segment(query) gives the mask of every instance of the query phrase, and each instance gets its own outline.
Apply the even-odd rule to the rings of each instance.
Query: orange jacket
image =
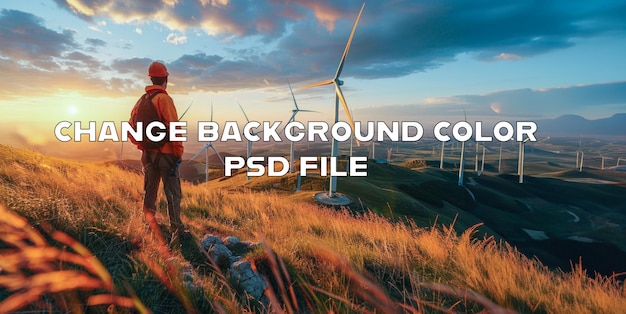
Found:
[[[145,87],[146,93],[152,93],[158,91],[162,93],[157,95],[151,100],[156,109],[160,119],[169,129],[170,122],[174,122],[178,121],[178,115],[172,99],[161,85],[151,85]],[[166,143],[158,149],[165,154],[172,154],[178,157],[182,157],[184,150],[183,143],[180,141],[172,141]],[[131,112],[131,116],[129,121],[133,126],[136,119],[135,117],[137,108],[141,101],[140,99],[135,105]],[[130,136],[131,141],[136,145],[138,149],[143,150],[143,148]]]

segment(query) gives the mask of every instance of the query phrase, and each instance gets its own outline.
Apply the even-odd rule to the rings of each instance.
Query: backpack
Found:
[[[165,137],[162,140],[155,142],[149,139],[147,135],[147,126],[154,121],[161,121],[157,111],[152,102],[152,100],[156,95],[161,93],[159,90],[150,94],[146,93],[140,98],[140,102],[137,108],[135,115],[134,123],[133,127],[137,130],[137,123],[142,121],[142,140],[136,142],[144,149],[158,149],[168,142],[169,136],[166,125]],[[161,128],[152,128],[151,132],[153,136],[157,136],[161,132]]]

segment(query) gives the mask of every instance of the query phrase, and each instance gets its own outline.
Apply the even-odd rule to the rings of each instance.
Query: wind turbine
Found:
[[[391,159],[392,153],[393,148],[392,150],[392,148],[388,148],[387,151],[387,163],[389,163]]]
[[[479,146],[478,142],[475,142],[475,166],[474,171],[477,172],[478,172],[478,146]]]
[[[247,155],[246,160],[250,158],[251,155],[252,145],[254,143],[249,140],[247,140]],[[251,122],[250,121],[247,116],[247,115],[244,110],[240,103],[237,101],[238,104],[246,119],[247,123]],[[256,129],[255,127],[255,131],[251,131],[250,135],[255,136],[263,132],[262,130],[256,131]],[[247,175],[246,177],[248,181],[250,178],[248,174]],[[247,169],[247,173],[249,173],[249,166]]]
[[[578,169],[580,166],[580,155],[582,151],[582,140],[583,139],[579,138],[579,147],[576,153],[576,168]]]
[[[464,160],[465,146],[465,142],[464,140],[461,144],[461,149],[460,162],[458,180],[458,186],[463,186],[464,166]],[[464,134],[459,134],[462,135],[466,135]]]
[[[523,183],[524,169],[524,157],[525,143],[531,139],[528,136],[527,138],[520,142],[519,143],[519,150],[520,148],[519,155],[518,165],[519,183]]]
[[[579,172],[582,172],[583,168],[584,154],[583,150],[582,152],[581,150],[580,165]]]
[[[484,172],[485,162],[485,154],[486,148],[483,144],[482,156],[481,161],[481,169],[480,173],[482,174]]]
[[[299,88],[302,89],[306,89],[321,86],[333,84],[335,88],[335,113],[334,120],[336,124],[339,120],[338,116],[339,108],[340,101],[349,121],[353,134],[355,130],[354,122],[344,96],[340,87],[344,82],[339,78],[343,69],[344,63],[348,53],[359,21],[365,5],[365,2],[361,8],[353,26],[351,33],[341,58],[336,72],[334,78],[309,85]],[[337,176],[331,176],[329,187],[328,197],[330,198],[335,197]],[[338,145],[337,140],[333,138],[331,152],[331,157],[337,157],[338,151]],[[357,138],[357,146],[361,146]]]
[[[189,161],[189,162],[194,159],[200,154],[204,151],[205,153],[205,182],[208,182],[209,178],[209,166],[208,149],[211,148],[215,153],[223,164],[224,164],[224,160],[223,159],[219,153],[212,144],[212,141],[209,141],[206,145],[195,154]],[[211,123],[213,120],[213,105],[211,102],[211,119]]]
[[[440,163],[439,169],[443,169],[444,156],[444,152],[445,142],[442,141],[441,144],[442,144],[441,146]],[[433,148],[434,150],[434,147]]]
[[[288,85],[292,96],[295,108],[292,110],[292,114],[290,118],[287,123],[288,124],[294,121],[296,116],[299,112],[313,112],[320,113],[317,111],[301,109],[298,106],[291,86],[289,81],[287,80]],[[295,142],[291,141],[290,150],[290,173],[294,173],[294,143]]]
[[[459,167],[458,184],[458,186],[463,186],[464,165],[465,142],[466,141],[462,141],[461,146],[461,151]],[[464,112],[464,117],[466,118],[463,120],[467,122],[465,110]],[[459,134],[461,135],[465,135],[465,133],[463,134]]]
[[[601,170],[605,170],[605,161],[606,157],[601,154],[600,153],[601,159]]]
[[[503,143],[501,140],[500,145],[499,153],[498,168],[498,173],[501,173],[501,167],[502,153]]]

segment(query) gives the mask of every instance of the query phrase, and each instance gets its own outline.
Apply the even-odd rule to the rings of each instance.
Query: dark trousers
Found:
[[[183,227],[180,216],[180,204],[182,196],[179,172],[176,163],[177,158],[170,154],[163,154],[159,152],[144,151],[141,158],[144,174],[144,189],[145,193],[143,206],[144,212],[148,211],[146,215],[153,218],[156,211],[156,200],[160,181],[163,181],[164,190],[167,200],[167,209],[172,232],[182,231]]]

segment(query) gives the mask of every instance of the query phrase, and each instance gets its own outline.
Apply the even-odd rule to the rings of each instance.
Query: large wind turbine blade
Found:
[[[224,164],[224,160],[223,159],[217,150],[211,145],[210,147],[216,154],[222,163],[223,164]]]
[[[211,100],[210,115],[210,121],[213,122],[213,103]]]
[[[322,112],[311,110],[298,110],[298,112],[309,112],[320,113]]]
[[[245,111],[239,102],[238,100],[237,102],[247,121],[249,124],[250,120],[248,118],[246,113],[245,112]]]
[[[354,135],[355,131],[355,125],[348,107],[343,94],[338,84],[335,83],[336,95],[339,99],[342,104],[347,116],[352,129],[352,132]],[[355,138],[357,146],[360,147],[360,142],[359,140]]]
[[[189,160],[188,162],[194,159],[200,154],[206,150],[210,145],[208,144],[206,145],[200,150],[190,159]]]
[[[331,80],[327,80],[319,82],[302,87],[301,87],[296,90],[300,90],[307,89],[320,86],[329,85],[334,83],[334,80],[330,79]]]
[[[181,120],[185,115],[191,107],[193,103],[193,99],[192,101],[186,109],[179,118],[178,120]]]
[[[293,99],[296,110],[299,110],[295,97],[295,95],[294,94],[291,86],[289,80],[287,80],[288,85]]]
[[[338,67],[337,71],[335,75],[335,79],[339,78],[341,74],[344,64],[346,58],[350,48],[353,38],[354,35],[362,13],[364,9],[365,3],[363,3],[363,4],[353,26],[351,33],[345,48]]]

